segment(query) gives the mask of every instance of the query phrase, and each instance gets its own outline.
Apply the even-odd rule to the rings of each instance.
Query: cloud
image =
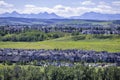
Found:
[[[119,15],[120,11],[119,8],[117,8],[113,6],[112,5],[112,4],[104,2],[105,1],[101,1],[98,3],[99,4],[95,6],[92,10],[92,11],[102,13],[106,14],[104,13],[109,14],[117,14],[118,13]]]
[[[13,8],[14,6],[14,5],[7,3],[6,2],[2,0],[1,2],[0,0],[0,14],[7,12],[11,12],[15,10]]]
[[[21,13],[25,13],[29,14],[33,13],[37,14],[41,12],[44,13],[42,12],[46,12],[53,13],[51,11],[53,10],[47,7],[39,7],[34,5],[28,4],[24,6],[24,9],[20,10],[17,11]]]
[[[60,16],[69,17],[71,16],[83,14],[84,12],[89,11],[87,8],[83,7],[72,7],[60,5],[57,5],[52,8],[44,7],[39,7],[34,5],[28,4],[23,7],[25,8],[21,10],[17,10],[17,12],[21,13],[25,13],[29,14],[34,13],[36,14],[46,12],[51,13],[55,13]]]
[[[111,14],[120,13],[120,12],[119,8],[113,7],[111,4],[118,4],[120,2],[113,2],[110,4],[108,3],[106,3],[102,1],[97,3],[98,4],[93,3],[89,0],[87,1],[85,1],[81,3],[85,5],[84,7],[83,5],[81,6],[74,7],[61,5],[59,4],[54,6],[50,8],[48,7],[42,7],[30,4],[28,4],[24,5],[22,9],[18,9],[15,7],[12,6],[14,5],[4,2],[5,1],[0,1],[0,13],[9,12],[16,11],[20,13],[24,13],[29,14],[33,13],[36,14],[46,12],[50,13],[54,13],[60,16],[67,17],[74,16],[78,16],[87,12],[94,11],[92,12],[97,12]],[[93,6],[87,6],[86,5],[90,4],[88,5],[95,5]]]
[[[112,7],[108,5],[102,4],[98,5],[96,8],[102,13],[104,13],[112,10]]]
[[[0,7],[13,7],[13,5],[5,2],[6,1],[0,1]]]
[[[112,5],[116,6],[120,6],[120,1],[116,1],[112,2]]]
[[[37,13],[35,14],[42,12],[42,13],[45,12],[51,13],[55,13],[60,16],[68,17],[73,16],[78,16],[85,13],[86,12],[90,12],[90,11],[103,13],[112,14],[116,13],[120,13],[120,11],[119,10],[114,8],[107,4],[103,2],[100,2],[97,6],[93,7],[82,6],[78,7],[72,7],[60,5],[57,5],[52,8],[44,7],[39,7],[34,5],[30,5],[29,3],[29,5],[25,5],[25,8],[22,10],[18,12],[20,12],[29,14],[32,13]]]
[[[59,15],[67,17],[72,16],[72,14],[75,15],[74,8],[73,8],[66,6],[61,5],[57,5],[52,8],[52,12],[53,12]]]
[[[87,6],[91,5],[95,5],[96,4],[89,0],[87,1],[81,2],[81,4]]]

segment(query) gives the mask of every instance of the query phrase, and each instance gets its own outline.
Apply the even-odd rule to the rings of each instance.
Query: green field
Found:
[[[100,39],[94,40],[85,40],[73,41],[68,39],[70,38],[61,38],[57,39],[45,41],[35,42],[0,42],[0,48],[15,48],[20,49],[18,48],[23,49],[56,49],[54,48],[63,49],[76,49],[91,50],[102,51],[104,50],[110,52],[120,52],[120,39],[117,39],[113,40],[115,39],[108,40],[110,39],[105,40],[104,38],[104,40]]]

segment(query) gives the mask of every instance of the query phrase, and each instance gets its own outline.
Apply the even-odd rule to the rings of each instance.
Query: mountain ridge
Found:
[[[89,12],[85,13],[83,15],[79,16],[72,16],[71,19],[85,19],[98,20],[120,20],[120,14],[105,14],[94,12]]]
[[[35,14],[34,13],[28,14],[21,14],[15,11],[11,12],[13,13],[8,13],[8,12],[1,14],[0,13],[0,17],[12,17],[25,18],[29,18],[44,19],[81,19],[96,20],[120,20],[120,14],[104,14],[96,12],[88,12],[83,14],[79,16],[72,16],[68,18],[67,18],[60,16],[56,15],[58,14],[53,13],[49,13],[47,12]]]
[[[15,11],[11,12],[13,13],[8,13],[8,12],[1,14],[0,13],[0,17],[12,17],[25,18],[34,18],[47,19],[52,19],[63,18],[59,16],[54,13],[47,13],[47,12],[35,14],[31,13],[32,14],[21,14]]]

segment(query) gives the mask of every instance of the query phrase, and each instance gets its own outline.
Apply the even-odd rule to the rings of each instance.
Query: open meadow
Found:
[[[66,38],[58,38],[60,39],[46,40],[48,41],[33,42],[0,42],[0,48],[10,48],[25,49],[77,49],[90,50],[101,51],[116,52],[120,52],[120,39],[104,39],[88,40],[81,40],[77,41],[69,40]]]

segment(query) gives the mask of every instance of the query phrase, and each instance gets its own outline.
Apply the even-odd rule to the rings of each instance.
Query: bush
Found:
[[[32,66],[21,66],[15,65],[13,66],[6,66],[5,68],[3,67],[0,68],[0,80],[120,80],[120,68],[116,67],[110,67],[102,68],[90,67],[79,65],[72,67],[62,67],[50,66],[46,67]]]
[[[79,35],[77,36],[73,36],[72,39],[76,41],[79,40],[85,40],[85,37],[87,36],[83,35]]]

